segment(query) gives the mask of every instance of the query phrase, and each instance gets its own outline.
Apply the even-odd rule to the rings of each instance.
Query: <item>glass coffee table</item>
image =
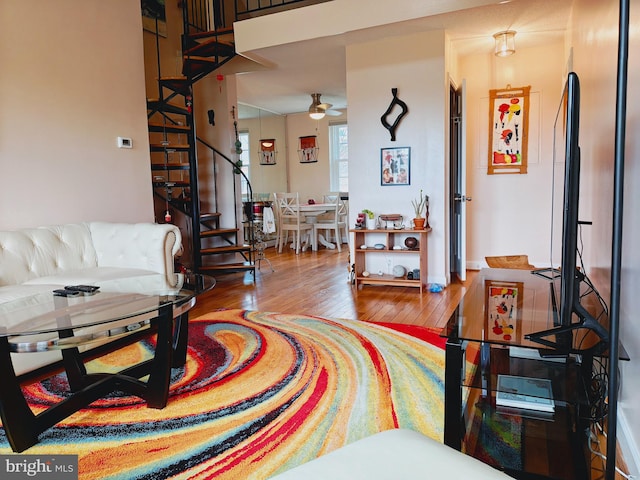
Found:
[[[176,274],[176,287],[168,287],[165,275],[148,275],[95,283],[100,288],[93,294],[66,297],[52,294],[59,286],[36,285],[31,295],[0,304],[0,368],[3,373],[3,387],[0,391],[0,410],[3,426],[12,449],[20,453],[38,442],[38,435],[52,426],[93,402],[116,390],[143,398],[150,408],[162,409],[167,403],[172,367],[183,366],[186,360],[188,329],[188,312],[195,305],[196,297],[212,289],[216,283],[212,277],[192,274]],[[14,368],[12,355],[59,350],[62,355],[62,365],[68,378],[70,395],[59,403],[37,414],[32,413],[24,397]],[[116,373],[88,373],[84,363],[89,359],[118,349],[152,333],[156,333],[156,345],[153,358],[131,366]],[[86,346],[95,347],[88,351],[80,352]]]

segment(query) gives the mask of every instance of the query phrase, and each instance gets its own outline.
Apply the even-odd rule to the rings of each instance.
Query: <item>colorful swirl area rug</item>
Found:
[[[24,454],[78,454],[80,479],[265,479],[379,431],[396,428],[414,429],[442,442],[443,432],[443,388],[444,354],[436,334],[420,335],[433,343],[387,327],[366,322],[240,310],[220,310],[190,321],[189,357],[184,368],[174,369],[168,405],[162,410],[148,409],[140,398],[117,393],[95,402],[42,434],[39,442]],[[31,408],[36,412],[64,398],[67,385],[64,373],[24,388]],[[90,370],[115,370],[150,356],[153,349],[152,340],[134,345],[89,363]],[[12,453],[3,432],[0,428],[0,454]]]

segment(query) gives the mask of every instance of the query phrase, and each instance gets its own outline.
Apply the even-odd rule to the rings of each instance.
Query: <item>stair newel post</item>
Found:
[[[188,108],[189,112],[187,116],[187,121],[190,126],[189,137],[189,144],[191,147],[189,150],[189,159],[190,169],[189,169],[191,193],[190,197],[191,215],[192,239],[193,265],[194,272],[199,272],[202,265],[201,250],[201,240],[200,209],[199,196],[197,154],[196,141],[196,126],[194,121],[193,100],[193,93],[191,85],[188,91],[188,97],[190,97],[191,104]]]

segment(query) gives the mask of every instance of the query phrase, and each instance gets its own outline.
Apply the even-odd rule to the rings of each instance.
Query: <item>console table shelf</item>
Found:
[[[358,289],[363,285],[385,285],[411,287],[419,288],[421,294],[427,288],[428,264],[427,234],[431,231],[431,227],[423,230],[403,229],[398,230],[392,229],[351,229],[350,232],[354,234],[355,266],[355,284]],[[376,256],[381,254],[396,254],[403,255],[410,254],[419,256],[420,279],[408,279],[406,275],[400,278],[387,274],[380,275],[376,273],[370,273],[368,277],[362,274],[367,270],[366,257],[370,255]],[[407,249],[404,245],[404,240],[408,237],[416,237],[418,241],[417,247],[413,249]],[[385,248],[378,249],[374,248],[373,244],[382,244]],[[399,246],[403,249],[394,249],[394,246]],[[365,249],[360,247],[366,245]]]

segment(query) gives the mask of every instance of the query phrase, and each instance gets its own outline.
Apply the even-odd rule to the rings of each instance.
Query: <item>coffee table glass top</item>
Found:
[[[27,336],[56,333],[67,330],[74,330],[108,323],[111,328],[113,323],[123,320],[125,330],[127,322],[132,321],[130,329],[137,328],[135,320],[140,321],[140,315],[151,319],[162,306],[173,305],[174,310],[184,305],[200,294],[214,288],[215,280],[211,277],[194,274],[176,274],[176,287],[168,287],[165,275],[158,274],[95,282],[100,289],[94,294],[71,297],[61,297],[53,294],[53,290],[63,288],[59,285],[30,285],[33,293],[25,297],[0,304],[0,336]]]

